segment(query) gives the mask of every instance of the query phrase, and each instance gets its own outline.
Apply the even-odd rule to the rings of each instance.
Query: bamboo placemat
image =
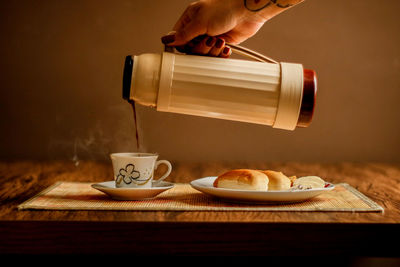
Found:
[[[336,184],[334,189],[304,202],[288,204],[251,204],[231,203],[202,193],[192,188],[189,184],[177,183],[173,188],[162,193],[153,199],[136,201],[120,201],[111,199],[105,194],[91,187],[91,183],[65,182],[58,182],[32,198],[17,206],[21,210],[28,209],[51,210],[108,210],[175,211],[286,211],[330,211],[353,212],[383,212],[383,208],[357,190],[346,183]]]

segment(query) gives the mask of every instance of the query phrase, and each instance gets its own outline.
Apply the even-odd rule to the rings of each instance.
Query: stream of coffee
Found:
[[[128,102],[131,104],[133,113],[135,129],[135,134],[137,147],[138,151],[140,149],[140,145],[138,132],[137,121],[136,113],[135,102],[134,100],[129,100]]]

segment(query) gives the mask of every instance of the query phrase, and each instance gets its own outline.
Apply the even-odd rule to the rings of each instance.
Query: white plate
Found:
[[[333,184],[327,183],[325,188],[321,188],[298,190],[274,191],[266,191],[244,190],[217,188],[213,186],[213,182],[218,177],[215,176],[211,177],[207,177],[195,180],[190,183],[191,186],[197,190],[206,194],[224,199],[231,201],[243,202],[270,203],[283,202],[281,203],[301,202],[310,199],[324,192],[332,190],[335,186]]]
[[[115,188],[115,181],[114,181],[110,181],[94,184],[92,184],[92,187],[108,195],[112,198],[118,200],[138,200],[151,199],[155,197],[159,194],[167,190],[172,188],[175,184],[163,181],[162,180],[159,184],[155,185],[151,188]]]

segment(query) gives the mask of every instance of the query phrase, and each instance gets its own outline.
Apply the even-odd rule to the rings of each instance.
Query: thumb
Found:
[[[166,45],[171,46],[178,46],[187,44],[189,41],[200,35],[206,34],[207,30],[207,29],[200,21],[196,20],[191,20],[190,22],[186,24],[182,23],[176,23],[178,24],[174,27],[174,31],[170,32],[166,35],[161,38],[162,42]]]
[[[183,28],[169,33],[161,38],[162,42],[166,45],[171,46],[179,46],[187,44],[189,42],[196,37],[200,35],[206,34],[206,30],[193,23],[193,25],[190,24]]]
[[[189,42],[196,37],[207,33],[207,29],[200,23],[196,21],[191,21],[191,22],[185,25],[186,26],[176,30],[174,43],[171,44],[173,45],[183,45]]]
[[[162,42],[167,45],[172,46],[179,46],[187,44],[191,40],[200,35],[207,34],[207,24],[204,18],[204,2],[197,1],[189,5],[178,20],[173,28],[174,32],[170,33],[162,38]]]

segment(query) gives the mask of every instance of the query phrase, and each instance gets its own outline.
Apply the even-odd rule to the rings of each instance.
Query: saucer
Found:
[[[166,190],[171,189],[174,185],[173,183],[162,181],[150,188],[115,188],[115,181],[109,181],[93,184],[91,186],[96,189],[108,195],[113,199],[118,200],[140,200],[151,199],[155,197]]]

